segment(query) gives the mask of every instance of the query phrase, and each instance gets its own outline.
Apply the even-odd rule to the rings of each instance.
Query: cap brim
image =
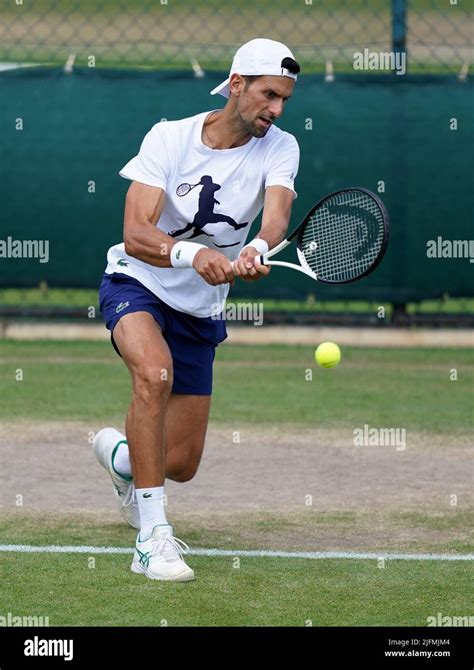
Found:
[[[211,95],[214,95],[219,94],[227,98],[229,98],[230,94],[229,81],[230,83],[230,77],[228,77],[228,78],[212,90],[210,92]]]

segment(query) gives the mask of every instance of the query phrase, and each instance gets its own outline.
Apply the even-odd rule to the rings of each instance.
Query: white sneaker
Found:
[[[141,541],[138,533],[133,560],[131,567],[132,572],[139,574],[145,574],[149,579],[172,581],[189,581],[194,579],[194,571],[184,562],[182,555],[188,552],[189,548],[184,542],[173,536],[173,531],[171,525],[156,525],[149,539]]]
[[[140,518],[138,504],[135,493],[135,489],[132,478],[127,479],[118,474],[114,469],[112,463],[112,456],[119,443],[125,441],[126,437],[114,428],[107,427],[98,432],[93,442],[93,448],[97,459],[102,466],[109,474],[112,480],[114,487],[114,492],[118,509],[127,522],[136,529],[140,529]]]

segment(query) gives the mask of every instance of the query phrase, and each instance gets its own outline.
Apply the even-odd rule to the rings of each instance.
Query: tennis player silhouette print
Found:
[[[213,233],[209,233],[203,229],[207,224],[225,222],[232,226],[235,231],[246,227],[249,222],[237,223],[232,217],[222,213],[214,212],[214,206],[222,204],[213,195],[221,188],[220,184],[214,183],[211,175],[203,175],[196,186],[202,186],[199,196],[198,203],[198,210],[195,215],[193,221],[187,224],[183,229],[175,230],[168,234],[172,237],[178,237],[193,229],[193,233],[185,239],[192,239],[203,234],[213,238]],[[224,245],[214,245],[220,247],[226,247],[238,245],[240,240],[232,244]],[[190,189],[185,195],[193,189]]]

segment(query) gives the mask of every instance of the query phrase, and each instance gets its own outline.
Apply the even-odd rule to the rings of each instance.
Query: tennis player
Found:
[[[269,269],[254,259],[276,245],[285,237],[295,196],[294,182],[299,166],[299,148],[295,137],[274,125],[292,94],[300,68],[286,45],[269,39],[254,39],[237,49],[228,78],[210,92],[228,98],[225,107],[179,120],[156,123],[144,138],[139,152],[118,174],[132,181],[126,197],[124,221],[124,242],[109,248],[105,273],[99,290],[100,308],[115,349],[131,373],[132,396],[126,420],[126,436],[113,428],[102,429],[93,441],[96,457],[112,478],[119,508],[128,523],[139,530],[131,570],[157,580],[185,581],[194,579],[194,572],[182,559],[189,547],[175,536],[166,516],[165,478],[180,482],[189,481],[197,471],[205,443],[212,389],[212,370],[216,346],[227,337],[222,311],[229,288],[236,276],[252,281],[268,275]],[[263,207],[262,227],[257,237],[246,244],[249,228]]]

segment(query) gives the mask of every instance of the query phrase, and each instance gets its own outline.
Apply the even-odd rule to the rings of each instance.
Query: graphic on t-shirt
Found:
[[[178,237],[193,229],[193,233],[185,239],[192,239],[200,235],[205,235],[213,238],[214,235],[203,230],[204,226],[212,223],[227,222],[235,231],[246,227],[250,222],[238,223],[231,217],[225,214],[214,212],[214,204],[221,204],[214,196],[215,192],[221,188],[221,185],[214,183],[212,177],[208,175],[204,175],[197,184],[180,184],[175,192],[180,197],[186,196],[194,187],[201,185],[202,187],[199,195],[198,204],[198,210],[194,217],[193,221],[188,223],[184,228],[170,232],[169,235],[173,237]],[[223,245],[213,244],[219,248],[239,245],[241,241],[231,244]]]

